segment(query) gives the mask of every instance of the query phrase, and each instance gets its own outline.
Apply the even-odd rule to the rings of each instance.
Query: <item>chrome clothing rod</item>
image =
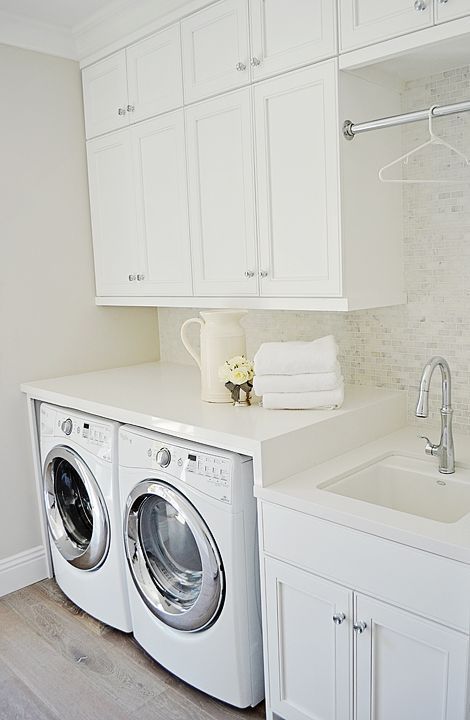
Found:
[[[381,118],[367,122],[359,123],[354,123],[350,120],[346,120],[343,125],[343,134],[346,139],[351,140],[358,134],[374,130],[397,126],[428,119],[430,111],[429,109],[422,110]],[[440,117],[470,111],[470,100],[447,105],[435,106],[432,111],[432,117]]]

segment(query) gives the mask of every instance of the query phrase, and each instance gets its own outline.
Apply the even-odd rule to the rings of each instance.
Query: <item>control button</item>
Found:
[[[73,429],[73,424],[72,419],[68,418],[62,422],[61,428],[62,430],[67,436],[71,434]]]
[[[170,451],[166,448],[161,448],[157,453],[156,457],[156,461],[158,465],[163,468],[168,467],[171,461],[171,455]]]
[[[183,461],[180,457],[177,462],[177,465],[180,467],[184,466],[183,465]]]
[[[147,452],[148,457],[151,458],[152,456],[152,450],[149,448]]]

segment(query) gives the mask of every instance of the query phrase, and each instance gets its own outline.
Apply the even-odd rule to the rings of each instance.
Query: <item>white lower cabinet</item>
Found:
[[[468,636],[371,598],[358,594],[355,598],[355,612],[356,624],[363,623],[366,627],[362,633],[356,633],[356,720],[465,720],[466,715],[468,644]]]
[[[264,557],[263,598],[263,627],[265,646],[267,717],[272,720],[468,720],[467,707],[469,695],[469,615],[465,599],[462,603],[463,617],[454,602],[455,593],[465,591],[462,575],[470,572],[454,561],[440,558],[440,563],[449,563],[444,592],[433,588],[441,576],[429,575],[427,562],[436,563],[436,556],[404,546],[398,547],[402,563],[418,563],[414,587],[390,586],[389,578],[405,577],[407,570],[390,561],[390,555],[381,551],[385,543],[390,545],[392,554],[397,552],[397,544],[267,503],[261,503]],[[365,591],[376,588],[388,597],[402,598],[404,607],[375,598]],[[349,537],[338,556],[332,538],[337,530]],[[369,551],[382,559],[376,568],[367,565]],[[464,621],[465,632],[436,621],[434,617],[447,617],[449,623],[460,627]],[[316,574],[315,567],[328,568],[328,580]],[[296,556],[299,563],[307,560],[308,570],[293,566]],[[277,547],[286,560],[268,555]],[[431,617],[421,616],[414,608],[425,607]],[[281,543],[280,532],[286,537],[295,537],[295,542]],[[351,587],[351,577],[361,590]],[[282,517],[282,532],[277,521]],[[310,538],[305,532],[308,526],[311,532]],[[442,607],[442,598],[448,598]]]
[[[265,562],[266,582],[266,632],[268,641],[269,688],[272,710],[286,720],[349,720],[352,694],[351,682],[352,666],[352,638],[348,628],[352,607],[352,592],[338,585],[268,557]]]
[[[96,291],[98,296],[184,296],[192,294],[191,265],[187,203],[186,168],[183,112],[177,111],[105,136],[91,140],[87,145],[91,214],[95,260]]]

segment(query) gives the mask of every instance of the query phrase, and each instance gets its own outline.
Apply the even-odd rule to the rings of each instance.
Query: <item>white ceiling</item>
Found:
[[[119,5],[122,0],[0,0],[0,11],[33,20],[65,28],[71,28],[87,20],[97,12],[109,7]]]

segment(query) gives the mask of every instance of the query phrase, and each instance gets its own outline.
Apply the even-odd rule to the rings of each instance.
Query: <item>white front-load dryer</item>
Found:
[[[264,698],[256,512],[251,458],[124,425],[119,432],[119,470],[125,546],[128,564],[127,575],[134,637],[156,661],[189,684],[221,700],[238,707],[254,706]]]
[[[117,453],[118,423],[52,405],[42,404],[40,410],[40,447],[43,478],[43,492],[54,574],[60,588],[74,603],[89,614],[107,624],[125,632],[130,632],[132,627],[125,575],[125,558],[122,537],[122,523],[119,504]]]

